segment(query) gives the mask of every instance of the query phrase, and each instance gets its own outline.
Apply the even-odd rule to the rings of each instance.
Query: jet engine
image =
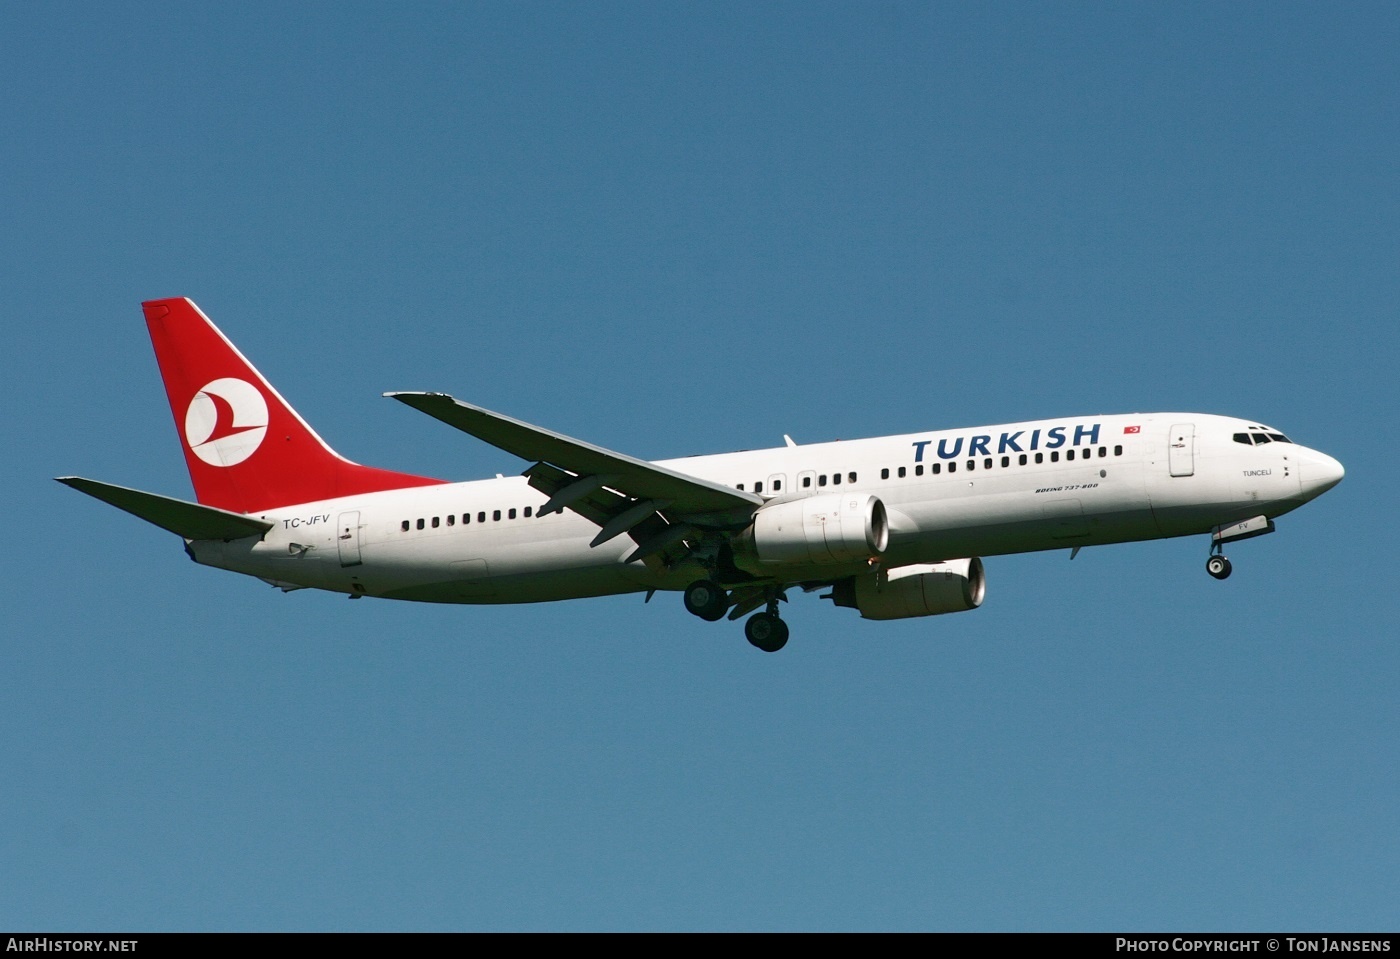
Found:
[[[811,564],[818,565],[854,562],[880,556],[888,545],[889,527],[885,507],[879,498],[871,494],[853,492],[826,494],[768,505],[756,513],[747,536],[761,563]]]
[[[863,619],[886,620],[943,614],[974,609],[981,605],[985,594],[985,578],[983,564],[978,557],[933,564],[915,564],[887,570],[876,570],[836,582],[830,596],[836,605],[858,609]]]

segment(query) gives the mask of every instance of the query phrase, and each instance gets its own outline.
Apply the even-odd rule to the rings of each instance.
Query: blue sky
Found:
[[[1391,4],[609,4],[7,5],[0,14],[0,221],[6,303],[4,490],[13,503],[0,669],[0,927],[63,929],[1395,929],[1400,898],[1400,795],[1394,418],[1400,293],[1400,12]],[[795,638],[779,656],[758,654],[735,626],[691,618],[675,596],[609,598],[540,606],[437,608],[294,593],[190,564],[174,538],[50,481],[70,472],[185,497],[190,488],[137,304],[179,294],[194,298],[337,450],[369,464],[466,480],[527,465],[379,396],[386,389],[435,389],[629,453],[656,457],[1087,413],[1185,409],[1258,418],[1342,460],[1347,481],[1264,538],[1236,546],[1228,583],[1204,575],[1204,538],[989,559],[987,604],[972,614],[880,624],[805,596],[785,610]]]

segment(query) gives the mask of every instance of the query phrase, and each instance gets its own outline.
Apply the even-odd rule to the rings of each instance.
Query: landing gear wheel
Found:
[[[789,636],[788,626],[775,614],[763,612],[754,615],[747,620],[745,627],[745,635],[750,643],[761,650],[772,653],[781,650],[787,643]]]
[[[1228,559],[1222,555],[1212,555],[1207,562],[1207,572],[1213,577],[1219,580],[1223,580],[1229,577],[1232,571],[1232,565]]]
[[[683,593],[684,605],[689,612],[707,621],[714,622],[723,618],[729,606],[728,596],[725,590],[717,584],[708,580],[699,580],[687,586]]]

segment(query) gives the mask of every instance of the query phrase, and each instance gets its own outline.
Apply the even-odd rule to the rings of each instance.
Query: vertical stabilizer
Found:
[[[190,299],[176,298],[143,302],[145,316],[198,502],[218,508],[245,513],[286,505],[371,492],[437,484],[440,480],[368,467],[349,462],[330,448],[211,322]]]

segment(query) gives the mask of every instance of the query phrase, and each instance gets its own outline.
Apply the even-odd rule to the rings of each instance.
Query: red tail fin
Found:
[[[143,302],[143,309],[199,503],[244,513],[328,498],[442,483],[438,480],[357,465],[338,455],[322,440],[189,299],[179,298]]]

